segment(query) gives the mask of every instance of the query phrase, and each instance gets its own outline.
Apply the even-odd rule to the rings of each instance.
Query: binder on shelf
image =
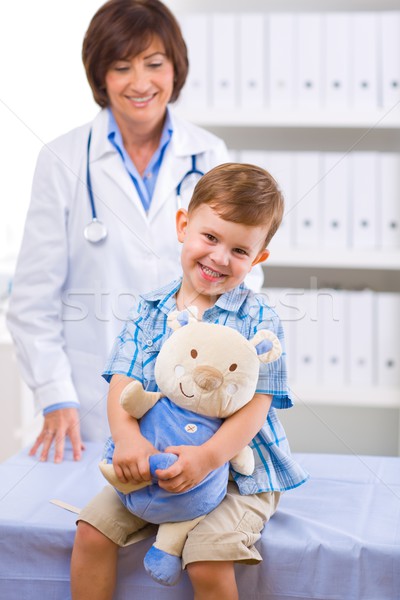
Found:
[[[356,249],[363,248],[373,248],[377,247],[378,220],[378,203],[380,199],[378,183],[378,164],[377,153],[373,152],[354,152],[351,156],[351,190],[350,201],[352,208],[351,231],[351,246]]]
[[[349,179],[350,173],[349,164],[350,160],[348,155],[338,152],[326,152],[322,154],[321,165],[321,212],[322,228],[321,245],[328,248],[346,249],[349,244],[349,202],[350,198]]]
[[[376,355],[374,334],[375,314],[374,306],[375,296],[371,290],[365,290],[361,291],[352,291],[348,292],[348,312],[347,345],[349,353],[348,360],[348,380],[351,385],[363,387],[370,386],[376,383],[376,370],[372,358]]]
[[[382,104],[384,109],[390,109],[400,101],[400,12],[384,12],[379,15],[381,55],[382,75]]]
[[[294,65],[295,47],[294,43],[295,37],[295,18],[294,14],[288,13],[277,13],[271,12],[268,18],[269,28],[268,44],[266,49],[268,78],[268,84],[269,104],[272,109],[283,110],[294,107],[294,85],[295,69]]]
[[[311,13],[296,14],[297,36],[296,34],[297,44],[293,57],[296,61],[296,90],[295,95],[297,102],[297,107],[301,109],[310,109],[321,108],[322,103],[321,99],[322,83],[322,18],[321,14]]]
[[[276,180],[283,194],[285,206],[284,216],[281,224],[277,232],[270,243],[270,249],[273,251],[280,248],[290,248],[293,244],[293,238],[294,234],[293,227],[294,213],[292,206],[294,195],[293,175],[294,171],[294,153],[281,151],[274,152],[266,152],[264,157],[265,161],[265,167]]]
[[[378,386],[385,387],[394,387],[400,385],[400,295],[399,293],[382,292],[377,294],[377,345],[374,354],[377,365],[377,380]]]
[[[210,16],[211,22],[211,44],[212,50],[209,68],[212,74],[212,104],[215,109],[234,109],[237,105],[237,66],[238,62],[237,49],[237,15],[232,13],[215,13]]]
[[[209,65],[211,61],[209,54],[210,46],[210,29],[209,16],[203,12],[183,15],[180,20],[183,35],[187,45],[189,63],[190,67],[185,85],[182,90],[178,105],[188,109],[193,109],[197,108],[204,109],[210,106],[210,102],[209,93],[211,82]]]
[[[320,348],[320,383],[324,386],[332,385],[341,387],[345,384],[346,342],[347,333],[345,320],[346,292],[342,290],[328,289],[320,289],[316,292],[318,297],[319,348]]]
[[[268,288],[260,292],[266,296],[268,305],[276,312],[280,319],[284,332],[286,360],[286,364],[289,383],[296,381],[296,349],[295,324],[298,314],[296,307],[293,300],[297,291],[290,288]]]
[[[378,21],[376,13],[370,12],[355,12],[350,14],[352,26],[351,37],[353,41],[353,69],[352,104],[353,108],[375,109],[379,106],[378,97]]]
[[[294,237],[295,245],[300,248],[318,248],[320,241],[321,220],[320,215],[320,196],[322,188],[320,178],[321,174],[320,167],[320,154],[316,152],[296,152],[294,160],[294,190],[292,211],[294,222]]]
[[[266,34],[266,16],[262,13],[240,13],[239,18],[239,100],[240,107],[247,110],[253,108],[262,108],[265,103],[266,56],[265,46]]]
[[[379,157],[380,165],[380,192],[379,196],[380,210],[380,228],[379,239],[381,248],[389,249],[400,248],[400,153],[380,153]]]
[[[324,56],[323,81],[323,104],[326,109],[350,109],[350,63],[349,59],[351,46],[350,31],[350,19],[348,13],[336,13],[325,13],[323,16],[323,51],[322,56]]]
[[[255,150],[245,149],[240,151],[240,162],[243,163],[256,165],[260,167],[268,170],[266,166],[266,159],[267,153],[263,150]]]
[[[318,338],[319,326],[317,314],[317,295],[315,291],[303,290],[298,289],[293,294],[293,306],[295,307],[297,314],[294,321],[294,329],[296,341],[295,368],[296,376],[296,383],[313,386],[317,385],[318,381]]]

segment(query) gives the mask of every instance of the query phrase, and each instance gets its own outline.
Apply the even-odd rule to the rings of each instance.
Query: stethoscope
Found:
[[[87,159],[86,182],[91,209],[92,215],[92,220],[84,227],[84,236],[87,241],[94,244],[99,243],[106,239],[108,233],[106,227],[103,222],[98,219],[97,214],[91,180],[89,161],[90,150],[92,130],[90,130],[88,138],[87,149]],[[192,163],[191,167],[181,179],[176,188],[177,207],[182,209],[182,193],[187,184],[192,180],[191,189],[193,189],[195,184],[204,174],[204,173],[196,167],[196,155],[192,155],[191,158]]]

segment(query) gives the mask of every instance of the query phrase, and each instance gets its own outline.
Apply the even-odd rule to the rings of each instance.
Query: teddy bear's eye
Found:
[[[230,371],[232,372],[236,370],[237,369],[237,365],[238,364],[234,363],[230,365],[229,370]]]
[[[197,350],[193,349],[191,350],[191,354],[192,358],[195,358],[193,359],[197,358],[198,354]]]

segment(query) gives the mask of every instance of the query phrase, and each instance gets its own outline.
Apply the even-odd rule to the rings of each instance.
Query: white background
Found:
[[[1,133],[0,154],[0,260],[13,258],[18,250],[30,194],[33,173],[38,153],[42,145],[67,131],[92,119],[98,109],[92,98],[81,59],[81,50],[84,34],[92,16],[103,2],[99,0],[70,0],[64,3],[59,0],[20,0],[16,2],[3,0],[0,4],[0,52],[1,60],[0,95],[0,129]]]

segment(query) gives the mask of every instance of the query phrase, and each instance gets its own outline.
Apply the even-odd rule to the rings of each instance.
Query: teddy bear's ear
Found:
[[[169,314],[167,318],[167,322],[168,326],[174,330],[174,331],[187,324],[191,322],[198,322],[198,310],[196,306],[190,306],[182,311],[173,311]]]
[[[282,349],[279,340],[276,335],[272,332],[268,330],[259,330],[256,334],[249,342],[254,346],[260,361],[264,363],[272,362],[276,360],[280,357],[282,353]]]

